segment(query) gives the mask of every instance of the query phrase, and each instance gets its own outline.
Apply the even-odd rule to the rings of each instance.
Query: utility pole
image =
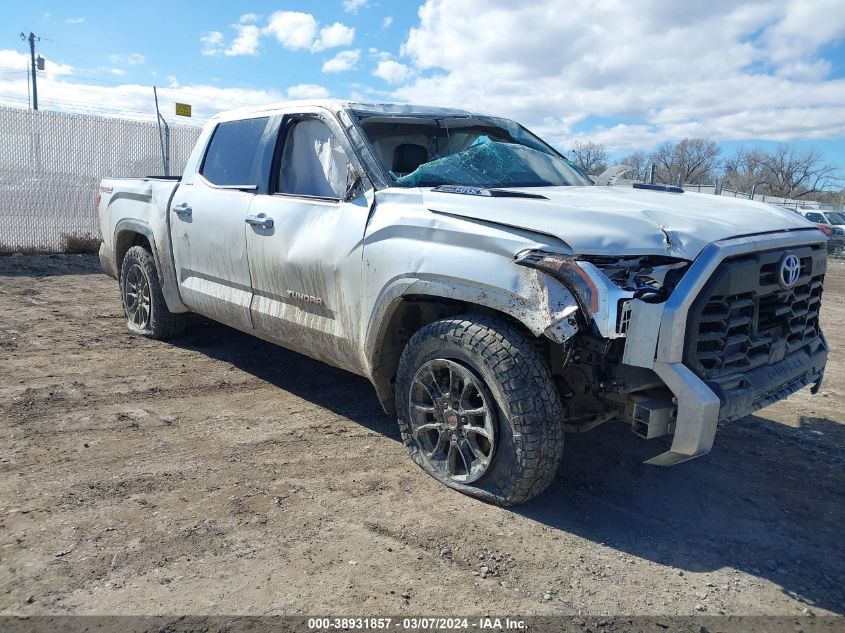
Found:
[[[31,32],[30,31],[28,37],[23,33],[20,34],[22,40],[29,42],[31,55],[31,70],[32,92],[32,106],[34,110],[38,110],[37,84],[35,46],[35,41],[41,39]],[[43,61],[39,56],[39,67],[43,68]]]

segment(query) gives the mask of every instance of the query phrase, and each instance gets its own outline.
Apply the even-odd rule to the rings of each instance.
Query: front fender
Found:
[[[473,280],[433,275],[422,275],[396,278],[384,288],[376,302],[368,327],[365,347],[367,359],[373,360],[387,334],[386,330],[393,314],[402,301],[412,298],[440,299],[467,304],[469,308],[476,306],[504,314],[519,322],[535,336],[546,335],[558,341],[560,336],[555,326],[564,320],[568,323],[575,317],[578,306],[575,295],[559,281],[540,271],[514,266],[514,288],[507,289],[488,286]]]

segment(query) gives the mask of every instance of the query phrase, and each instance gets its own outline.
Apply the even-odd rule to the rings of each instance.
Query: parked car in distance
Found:
[[[835,211],[805,210],[799,209],[798,212],[804,217],[815,224],[828,238],[828,249],[831,254],[841,254],[845,249],[845,213]]]
[[[666,467],[710,452],[719,421],[734,421],[808,386],[820,389],[828,352],[818,319],[827,258],[825,236],[806,220],[770,205],[652,185],[600,187],[551,146],[514,121],[457,109],[326,100],[277,104],[216,114],[203,130],[181,178],[103,179],[98,196],[102,267],[118,281],[129,330],[160,340],[180,334],[191,311],[370,379],[385,411],[395,416],[410,457],[431,476],[453,489],[499,504],[519,504],[541,493],[555,477],[562,459],[564,432],[583,432],[613,418],[628,421],[635,437],[672,439],[649,463]]]

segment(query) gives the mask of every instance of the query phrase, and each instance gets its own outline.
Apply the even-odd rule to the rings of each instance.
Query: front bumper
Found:
[[[706,454],[712,447],[718,421],[725,419],[737,419],[786,396],[809,384],[818,384],[822,377],[827,355],[826,344],[817,349],[788,355],[779,362],[761,367],[744,375],[747,392],[729,395],[719,394],[684,363],[687,322],[691,306],[721,263],[728,258],[757,252],[824,244],[825,238],[819,231],[812,229],[745,237],[713,243],[703,250],[665,303],[654,305],[635,300],[631,307],[631,317],[623,358],[625,364],[652,369],[668,387],[677,401],[677,416],[671,449],[646,463],[670,465]]]
[[[719,420],[730,421],[738,419],[785,398],[807,386],[819,384],[823,377],[828,354],[827,347],[822,338],[821,344],[813,353],[804,348],[775,364],[763,366],[742,375],[742,387],[729,390],[722,390],[719,384],[710,384],[711,389],[719,396],[721,402]]]

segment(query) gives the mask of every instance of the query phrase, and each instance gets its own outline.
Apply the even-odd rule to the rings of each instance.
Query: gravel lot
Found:
[[[831,262],[822,315],[832,350],[824,392],[813,398],[808,390],[742,421],[721,427],[712,454],[668,470],[640,465],[664,447],[637,439],[622,423],[609,423],[586,435],[568,437],[564,466],[554,486],[536,502],[514,509],[499,509],[451,492],[423,474],[406,456],[394,421],[383,414],[367,381],[199,318],[185,337],[167,344],[134,337],[124,327],[116,283],[99,272],[94,258],[85,256],[3,256],[0,267],[0,614],[532,614],[763,614],[845,614],[845,263]]]

